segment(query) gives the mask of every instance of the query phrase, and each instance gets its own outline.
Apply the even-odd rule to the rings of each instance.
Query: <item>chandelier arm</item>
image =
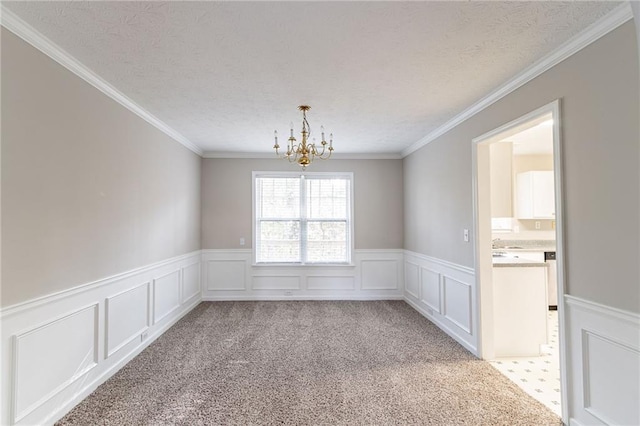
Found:
[[[325,139],[324,127],[321,127],[322,133],[321,147],[320,149],[311,137],[311,128],[305,113],[311,108],[307,105],[302,105],[297,108],[303,113],[302,123],[301,138],[300,142],[296,143],[297,142],[293,135],[293,122],[291,125],[291,134],[286,147],[286,153],[279,153],[278,136],[277,131],[274,131],[274,135],[275,143],[274,148],[278,158],[286,159],[291,163],[297,163],[304,169],[309,165],[317,158],[324,160],[330,158],[333,150],[332,143],[332,133],[328,145]]]

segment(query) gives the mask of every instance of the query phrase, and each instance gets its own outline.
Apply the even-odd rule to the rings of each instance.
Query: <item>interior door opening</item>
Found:
[[[481,356],[507,377],[562,418],[565,424],[568,420],[566,388],[563,297],[564,293],[562,231],[562,198],[559,100],[538,109],[473,140],[475,237],[475,266],[478,289],[479,336]]]

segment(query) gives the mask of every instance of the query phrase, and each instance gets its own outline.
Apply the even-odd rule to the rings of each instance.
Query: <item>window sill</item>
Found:
[[[295,263],[256,263],[252,263],[252,267],[265,268],[273,267],[277,267],[308,268],[352,268],[356,266],[355,263],[309,263],[305,264]]]

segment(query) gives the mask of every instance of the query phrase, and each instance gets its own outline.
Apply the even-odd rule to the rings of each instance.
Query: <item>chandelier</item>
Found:
[[[306,113],[311,107],[306,105],[302,105],[297,108],[303,113],[302,128],[301,134],[302,138],[300,143],[296,143],[297,141],[294,137],[293,121],[290,125],[290,136],[288,139],[287,149],[286,153],[280,154],[278,142],[278,132],[274,130],[275,143],[274,147],[277,157],[285,159],[292,163],[297,163],[304,169],[317,158],[324,160],[329,159],[333,151],[332,142],[333,135],[329,134],[329,143],[325,139],[324,126],[321,126],[321,137],[320,148],[316,146],[315,137],[310,144],[308,141],[312,131],[306,117]]]

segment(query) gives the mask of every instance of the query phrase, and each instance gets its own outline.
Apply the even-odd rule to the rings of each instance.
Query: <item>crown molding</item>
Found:
[[[486,108],[519,88],[561,62],[597,40],[634,17],[630,3],[627,1],[619,6],[550,53],[539,60],[486,96],[402,151],[403,158],[428,144]]]
[[[203,158],[214,159],[270,159],[277,160],[275,153],[255,152],[229,152],[205,151],[202,156]],[[337,160],[382,160],[403,159],[402,155],[398,153],[334,153],[330,158]]]
[[[146,121],[173,139],[201,157],[203,152],[198,146],[133,101],[71,55],[24,21],[11,11],[4,4],[0,6],[0,24],[7,29],[64,67]]]

